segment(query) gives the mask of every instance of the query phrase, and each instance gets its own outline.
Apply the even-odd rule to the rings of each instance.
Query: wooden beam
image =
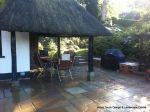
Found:
[[[30,69],[34,69],[37,68],[37,67],[33,58],[34,57],[34,53],[37,52],[38,54],[38,39],[39,41],[38,37],[40,36],[34,33],[30,33],[30,38],[29,36],[30,42]]]
[[[12,79],[13,81],[17,81],[18,79],[17,70],[17,66],[16,53],[16,36],[15,32],[11,32],[11,47],[12,61]]]
[[[67,35],[59,34],[49,34],[37,33],[39,36],[51,37],[55,37],[53,38],[58,37],[69,37],[67,38],[72,37],[84,37],[93,36],[91,35],[86,35],[82,34],[84,35],[73,34],[75,35],[71,34],[65,34]],[[100,35],[96,35],[94,36],[98,36]]]
[[[92,35],[90,38],[89,36],[89,40],[88,53],[88,73],[89,71],[87,78],[88,81],[91,81],[93,77],[94,73],[93,60],[93,42],[94,38]]]

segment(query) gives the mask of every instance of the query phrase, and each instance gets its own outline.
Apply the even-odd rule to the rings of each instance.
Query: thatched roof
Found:
[[[102,25],[91,15],[77,3],[73,0],[5,0],[3,1],[7,1],[1,5],[0,16],[0,30],[13,31],[30,32],[46,34],[56,35],[83,36],[91,36],[106,35],[110,35],[110,32]]]

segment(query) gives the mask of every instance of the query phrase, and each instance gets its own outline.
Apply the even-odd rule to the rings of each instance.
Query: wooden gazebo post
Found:
[[[94,76],[94,72],[93,63],[93,41],[94,37],[92,35],[90,38],[89,36],[89,40],[88,53],[88,71],[87,80],[89,81],[93,80]]]
[[[58,37],[57,40],[57,45],[58,55],[58,60],[59,58],[58,62],[60,59],[60,37]]]
[[[16,52],[16,36],[15,32],[11,32],[11,47],[12,61],[12,89],[20,89],[18,88],[19,84],[17,72],[17,65]]]
[[[16,36],[15,32],[11,32],[11,46],[12,60],[12,79],[13,81],[17,81],[18,80],[17,73],[17,69],[16,56]]]

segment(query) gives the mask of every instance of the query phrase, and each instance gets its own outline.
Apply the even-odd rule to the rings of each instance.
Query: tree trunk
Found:
[[[101,18],[103,22],[106,20],[107,16],[107,6],[108,0],[103,0],[102,9],[102,18]]]

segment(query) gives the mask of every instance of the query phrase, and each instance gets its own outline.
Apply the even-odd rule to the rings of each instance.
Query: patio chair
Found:
[[[59,81],[61,82],[62,81],[62,77],[67,77],[67,76],[65,73],[64,76],[62,76],[61,71],[68,71],[70,75],[69,75],[73,81],[72,71],[71,73],[72,62],[69,60],[60,60],[60,62],[58,64],[58,73]]]
[[[68,53],[64,53],[66,54],[62,54],[61,59],[61,60],[66,61],[70,61],[70,63],[71,65],[70,64],[72,70],[74,64],[75,58],[75,54],[72,54],[72,55]]]
[[[70,61],[71,59],[71,55],[69,54],[62,54],[61,56],[61,60],[63,60]]]
[[[37,72],[33,73],[35,74],[33,75],[38,74],[37,77],[37,78],[42,77],[43,77],[48,69],[47,69],[49,65],[49,63],[43,63],[40,58],[39,54],[35,52],[34,55],[33,59],[37,68],[36,70],[33,70]]]

